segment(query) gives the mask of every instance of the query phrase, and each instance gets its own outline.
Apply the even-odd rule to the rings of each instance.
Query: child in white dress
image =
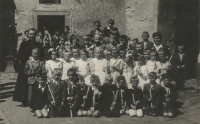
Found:
[[[52,80],[52,71],[56,68],[62,69],[62,62],[58,60],[57,61],[58,52],[54,49],[50,49],[49,52],[51,55],[51,59],[47,61],[46,62],[45,67],[47,75],[48,81],[51,80]]]
[[[106,59],[103,58],[103,51],[100,49],[96,49],[95,52],[95,57],[96,58],[92,59],[92,64],[93,62],[92,67],[92,71],[93,71],[92,73],[99,76],[101,84],[102,85],[103,85],[105,81],[105,77],[107,70],[107,64],[108,64],[106,60]]]
[[[117,77],[120,76],[120,71],[122,70],[119,70],[115,67],[120,64],[117,64],[117,60],[120,58],[118,54],[119,54],[118,50],[115,48],[113,48],[112,51],[112,58],[110,60],[110,66],[111,74],[113,78],[113,84],[117,84]],[[114,63],[116,65],[114,68]]]
[[[142,91],[143,89],[144,84],[145,84],[149,82],[149,80],[147,78],[148,74],[148,70],[145,64],[145,57],[142,55],[141,54],[138,58],[138,62],[137,60],[136,65],[134,68],[134,75],[137,75],[139,80],[139,82],[138,86],[141,87]]]
[[[150,60],[146,62],[146,66],[148,70],[149,74],[151,72],[156,72],[158,75],[158,67],[160,66],[160,62],[158,61],[157,60],[157,51],[155,50],[151,50],[150,53]],[[159,84],[160,84],[160,80],[161,79],[157,78],[156,83]]]
[[[89,58],[88,57],[88,52],[84,49],[80,51],[80,56],[81,58],[80,59],[76,61],[76,67],[78,72],[76,73],[82,76],[84,78],[85,78],[89,75],[90,75],[91,66],[91,62]]]
[[[134,64],[132,56],[132,54],[127,54],[125,58],[124,63],[122,65],[123,75],[125,78],[128,89],[132,87],[131,82],[130,84],[130,79],[134,73],[133,67],[134,69]]]
[[[70,60],[72,57],[72,52],[69,50],[64,50],[63,52],[63,56],[64,60],[62,64],[63,64],[62,67],[63,65],[63,70],[61,80],[65,80],[68,79],[67,73],[68,69],[73,68],[75,68],[75,64],[76,66],[75,62]]]

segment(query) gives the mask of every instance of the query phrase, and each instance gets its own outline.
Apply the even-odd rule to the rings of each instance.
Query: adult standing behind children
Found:
[[[154,47],[152,48],[155,48],[158,53],[162,47],[162,49],[163,49],[165,54],[168,58],[169,60],[170,56],[170,53],[167,47],[168,46],[163,45],[162,42],[162,36],[160,32],[154,32],[152,35],[154,42]]]
[[[33,48],[38,48],[40,52],[40,55],[41,61],[43,57],[44,59],[43,49],[42,44],[39,43],[35,41],[36,36],[37,32],[37,30],[33,28],[32,28],[28,30],[28,34],[29,40],[21,43],[18,53],[18,59],[20,66],[20,68],[17,79],[15,90],[13,98],[13,101],[17,101],[22,102],[22,106],[24,106],[24,108],[27,104],[27,93],[28,95],[27,86],[26,77],[24,73],[24,68],[27,60],[29,60]]]

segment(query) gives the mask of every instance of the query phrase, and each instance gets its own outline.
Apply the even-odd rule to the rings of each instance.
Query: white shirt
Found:
[[[40,89],[41,87],[43,93],[45,88],[46,87],[42,87],[39,83],[38,89]]]
[[[184,54],[180,54],[179,52],[179,54],[181,62]]]
[[[157,53],[161,47],[162,49],[163,47],[161,43],[159,46],[156,46],[154,43],[154,48],[155,46]]]
[[[58,82],[53,79],[53,83],[57,85],[59,85]]]
[[[63,71],[62,75],[61,80],[64,80],[68,79],[67,72],[69,69],[75,67],[75,62],[71,61],[69,62],[64,61],[63,64]]]
[[[168,88],[164,86],[165,89],[167,93],[167,95],[170,95],[170,88]]]

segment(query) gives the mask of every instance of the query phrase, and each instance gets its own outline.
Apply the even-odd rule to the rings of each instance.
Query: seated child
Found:
[[[49,52],[51,55],[51,59],[47,61],[46,60],[45,67],[47,75],[48,81],[53,79],[52,76],[52,71],[56,68],[62,69],[62,62],[58,60],[57,61],[58,52],[54,49],[50,49]]]
[[[150,116],[157,116],[161,107],[162,90],[162,88],[158,83],[157,85],[156,80],[157,76],[155,72],[151,72],[148,74],[148,78],[150,81],[150,83],[144,84],[143,94],[143,98],[144,106],[146,110],[146,114]]]
[[[116,104],[116,98],[118,93],[117,90],[117,86],[113,84],[112,83],[113,80],[112,75],[108,74],[105,76],[105,83],[101,86],[105,89],[105,93],[107,94],[106,106],[104,111],[105,117],[112,117],[114,116],[119,117],[120,115],[120,109],[117,113],[116,109],[114,109],[115,105],[113,104]],[[112,109],[111,107],[112,105]]]
[[[40,75],[46,74],[45,70],[45,66],[43,61],[39,60],[40,55],[39,54],[39,50],[38,48],[34,48],[33,50],[32,48],[32,57],[30,57],[30,58],[26,63],[24,71],[25,71],[25,74],[28,78],[28,99],[30,103],[30,107],[32,108],[32,102],[31,104],[32,94],[32,87],[35,83],[37,79],[37,76]]]
[[[85,84],[84,77],[83,77],[79,75],[78,74],[78,79],[79,79],[78,83],[80,87],[80,92],[78,93],[79,95],[79,100],[80,104],[79,108],[78,113],[77,112],[78,117],[84,117],[88,115],[88,111],[86,107],[86,99],[87,99],[90,87],[89,87]]]
[[[162,97],[163,108],[164,106],[163,111],[163,116],[168,117],[173,117],[174,115],[174,111],[175,107],[174,109],[175,101],[177,100],[178,96],[178,92],[176,88],[176,85],[173,84],[170,77],[167,75],[163,75],[162,79],[163,78],[164,85],[162,89],[163,94],[162,95],[163,99]]]
[[[63,111],[62,107],[63,107],[66,100],[66,92],[65,87],[66,87],[64,82],[62,80],[61,82],[62,70],[58,68],[55,68],[52,72],[52,81],[51,79],[49,83],[48,81],[48,97],[50,104],[50,117],[59,117],[63,116]]]
[[[108,117],[120,117],[120,114],[123,114],[125,110],[124,106],[125,102],[124,97],[125,99],[124,92],[124,91],[128,88],[124,86],[125,80],[126,79],[122,76],[119,76],[117,79],[117,84],[112,84],[113,78],[112,80],[112,75],[109,74],[107,75],[106,76],[105,82],[107,82],[102,86],[104,90],[107,95],[106,96],[107,100],[106,101],[106,106],[104,112],[105,112],[105,116]]]
[[[71,68],[71,70],[70,68],[67,72],[68,79],[66,80],[65,81],[66,86],[65,90],[66,88],[67,98],[66,96],[67,100],[67,104],[68,104],[67,108],[68,112],[67,110],[68,113],[66,114],[72,116],[70,117],[77,116],[78,111],[80,107],[79,96],[80,89],[80,85],[78,83],[78,75],[76,74],[76,70],[75,70]]]
[[[96,118],[101,116],[102,115],[102,111],[104,110],[105,103],[105,99],[106,95],[103,91],[101,86],[100,85],[100,80],[98,76],[93,74],[92,74],[90,78],[90,79],[92,86],[93,87],[90,87],[88,94],[88,96],[86,100],[85,107],[86,107],[88,111],[88,115],[89,117],[91,116]]]
[[[40,118],[44,117],[44,118],[48,117],[48,96],[47,94],[48,88],[46,84],[46,76],[40,77],[42,76],[38,77],[36,82],[35,83],[32,88],[33,88],[32,93],[33,95],[32,96],[33,108],[37,117]]]
[[[135,116],[142,117],[143,115],[142,106],[143,108],[142,103],[142,90],[140,89],[138,89],[139,78],[138,80],[137,76],[133,76],[132,78],[131,76],[130,82],[132,86],[133,87],[125,91],[126,101],[127,105],[127,109],[129,109],[128,114],[130,116]]]
[[[76,65],[75,62],[71,61],[72,56],[72,52],[69,50],[64,50],[63,53],[63,58],[64,60],[62,64],[63,64],[62,67],[63,67],[62,70],[63,70],[62,74],[62,78],[60,79],[64,80],[68,79],[67,72],[70,68],[75,68]]]

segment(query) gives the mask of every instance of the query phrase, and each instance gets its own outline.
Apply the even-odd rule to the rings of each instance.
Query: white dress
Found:
[[[146,66],[148,70],[148,73],[152,72],[156,72],[157,74],[158,70],[159,66],[160,68],[160,62],[159,61],[155,61],[149,60],[148,62],[147,60]],[[156,81],[157,84],[160,84],[160,78],[157,78]]]
[[[98,60],[97,58],[93,58],[95,59],[92,59],[94,70],[94,74],[99,76],[101,84],[102,86],[104,84],[105,80],[105,71],[107,68],[107,61],[104,59],[102,59]]]
[[[118,71],[114,68],[113,67],[114,63],[115,65],[117,61],[119,62],[121,62],[116,59],[112,58],[110,61],[110,66],[111,74],[113,78],[113,84],[117,84],[117,79],[119,75],[120,77],[120,72]]]
[[[132,85],[130,83],[130,79],[134,72],[132,67],[127,65],[128,64],[125,65],[124,63],[123,70],[123,76],[124,76],[126,80],[126,84],[129,90],[131,87],[132,89]]]
[[[79,74],[84,75],[86,75],[88,72],[88,70],[90,66],[90,61],[92,60],[88,59],[84,60],[80,59],[76,61],[76,67],[78,70]],[[92,86],[87,84],[90,84],[90,77],[86,76],[85,78],[84,76],[85,82],[85,84],[89,86]]]
[[[148,70],[146,66],[146,65],[139,66],[137,62],[136,61],[136,65],[134,69],[134,70],[135,75],[137,72],[137,68],[139,68],[144,76],[147,76],[148,74]],[[149,83],[149,82],[148,78],[147,80],[145,80],[139,75],[138,74],[139,84],[137,85],[141,86],[141,87],[143,91],[143,88],[144,84]]]
[[[75,62],[72,61],[68,62],[64,61],[63,64],[63,69],[62,67],[63,71],[61,80],[64,80],[68,79],[67,73],[68,69],[76,67],[75,66]]]
[[[48,76],[51,78],[52,78],[52,71],[56,68],[62,69],[62,62],[58,60],[53,61],[55,60],[48,60],[47,62],[46,60],[45,67],[46,71]]]

